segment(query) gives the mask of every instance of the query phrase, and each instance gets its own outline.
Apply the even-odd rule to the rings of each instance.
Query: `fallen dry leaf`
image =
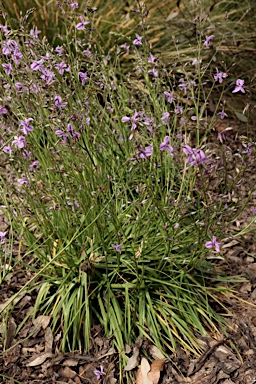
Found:
[[[133,350],[133,354],[132,355],[129,359],[124,369],[124,371],[129,371],[133,369],[138,366],[139,356],[139,351],[138,347],[134,346]]]
[[[44,329],[46,329],[48,326],[50,322],[50,316],[42,315],[39,316],[35,319],[33,321],[33,325],[37,327],[37,326],[41,326]]]
[[[40,365],[44,363],[47,358],[49,358],[53,357],[53,354],[49,352],[45,353],[43,353],[43,354],[37,357],[29,363],[27,365],[28,367],[32,367]]]
[[[136,378],[136,384],[153,384],[153,382],[150,378],[149,380],[148,374],[150,370],[150,365],[147,360],[146,358],[142,357],[141,361],[141,365],[139,369],[138,370]]]
[[[50,327],[47,327],[45,331],[45,352],[52,352],[53,340],[53,335],[51,330]]]
[[[154,384],[158,384],[158,382],[160,378],[160,373],[163,369],[165,360],[165,358],[161,358],[163,359],[154,360],[151,365],[150,368],[150,372],[148,373],[148,377],[153,383]]]
[[[67,367],[61,368],[60,368],[58,372],[61,376],[66,378],[71,379],[75,377],[77,375],[75,371],[74,371],[70,368],[66,366]]]
[[[15,322],[13,317],[10,317],[8,321],[6,336],[5,343],[5,348],[7,349],[11,347],[15,334],[17,326]]]
[[[155,359],[153,360],[157,360],[164,359],[164,355],[162,353],[156,346],[152,345],[150,348],[150,350],[151,356]]]

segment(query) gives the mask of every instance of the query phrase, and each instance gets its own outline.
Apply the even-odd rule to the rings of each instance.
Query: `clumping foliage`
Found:
[[[2,174],[1,205],[8,221],[7,230],[0,233],[0,246],[6,260],[13,265],[19,263],[25,271],[30,270],[33,276],[24,289],[34,289],[37,296],[34,313],[50,314],[53,331],[61,333],[63,350],[89,350],[93,325],[101,323],[106,337],[112,337],[115,350],[124,353],[126,343],[131,346],[138,336],[148,338],[163,351],[175,350],[179,343],[188,351],[198,354],[197,335],[209,332],[217,333],[224,320],[211,303],[217,303],[226,311],[221,299],[228,296],[227,283],[238,281],[237,277],[227,275],[222,265],[222,245],[233,235],[224,230],[241,211],[249,199],[233,202],[243,173],[246,169],[250,156],[255,156],[255,143],[244,137],[241,151],[235,159],[237,174],[231,177],[229,165],[232,149],[226,145],[225,131],[212,141],[210,133],[217,117],[226,119],[225,103],[220,99],[212,116],[208,117],[209,83],[222,88],[222,93],[246,94],[250,91],[244,79],[229,80],[230,73],[219,65],[213,74],[201,56],[210,50],[215,35],[201,34],[194,61],[182,65],[179,73],[167,68],[153,51],[145,35],[147,11],[141,6],[140,32],[107,53],[95,37],[97,31],[89,12],[85,16],[77,2],[65,2],[61,7],[70,13],[62,43],[54,48],[44,37],[40,40],[40,30],[35,26],[29,31],[24,25],[11,30],[7,17],[0,27],[1,49],[0,141],[1,158],[12,175],[12,179]],[[131,61],[133,68],[125,77],[121,77],[124,56]],[[11,256],[11,241],[19,241],[19,251],[16,259]],[[9,274],[7,267],[1,273],[2,280]],[[103,370],[96,373],[100,379]]]

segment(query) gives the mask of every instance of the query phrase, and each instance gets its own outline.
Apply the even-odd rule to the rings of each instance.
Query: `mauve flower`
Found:
[[[68,134],[67,134],[61,130],[56,130],[55,132],[57,136],[58,137],[63,139],[64,143],[66,143],[66,140],[68,136]]]
[[[154,76],[152,77],[157,78],[159,76],[158,71],[154,68],[149,70],[148,69],[148,74]]]
[[[164,124],[168,124],[170,120],[170,113],[168,112],[164,112],[162,115],[161,119]]]
[[[62,102],[62,100],[61,96],[57,95],[56,95],[54,99],[54,105],[59,108],[64,107],[69,103],[66,102]]]
[[[2,53],[7,56],[8,56],[12,53],[18,48],[18,44],[13,40],[10,39],[8,40],[7,41],[3,43]]]
[[[216,236],[213,236],[212,239],[213,240],[205,243],[205,247],[209,249],[210,248],[216,247],[215,248],[216,252],[220,252],[220,242],[217,242],[217,240]]]
[[[137,121],[140,121],[139,113],[135,111],[133,116],[131,118],[126,116],[123,116],[121,121],[124,122],[128,122],[129,120],[132,124],[132,129],[135,130],[137,126]]]
[[[215,36],[216,35],[212,35],[208,36],[205,36],[206,40],[204,42],[204,46],[209,47],[210,46],[210,42]]]
[[[128,53],[129,53],[130,49],[130,45],[129,47],[126,43],[124,44],[123,44],[119,47],[122,48]]]
[[[38,38],[38,35],[42,32],[36,27],[38,26],[33,26],[33,29],[30,30],[30,36],[32,36],[36,38]]]
[[[32,120],[33,122],[33,118],[29,118],[24,121],[20,121],[21,126],[22,124],[24,134],[27,135],[32,131],[33,131],[34,127],[29,124]]]
[[[88,49],[87,49],[83,51],[83,53],[86,57],[91,58],[93,56],[91,51]]]
[[[217,115],[219,115],[221,119],[224,119],[225,117],[229,117],[228,116],[224,111],[223,109],[221,112],[217,113]]]
[[[186,145],[183,149],[183,151],[188,157],[186,161],[192,166],[197,166],[202,164],[208,161],[208,156],[207,158],[202,149],[192,148],[190,146]]]
[[[77,30],[84,30],[86,25],[90,24],[90,23],[89,21],[85,21],[83,17],[81,15],[80,18],[80,23],[77,24],[76,27]]]
[[[21,185],[26,184],[28,184],[28,180],[26,176],[25,177],[18,179],[18,183]]]
[[[69,71],[69,68],[66,63],[62,61],[61,63],[55,65],[55,67],[59,72],[62,76],[64,74],[64,70],[67,71]]]
[[[30,66],[31,69],[34,70],[41,70],[43,68],[42,64],[44,63],[44,59],[39,59],[41,60],[34,60],[32,64]]]
[[[6,232],[4,232],[0,231],[0,243],[3,244],[5,243],[6,237]]]
[[[63,47],[61,46],[57,46],[55,49],[55,50],[58,54],[60,57],[63,53]]]
[[[237,80],[236,81],[236,86],[234,90],[233,89],[232,93],[236,93],[240,91],[243,93],[245,93],[245,91],[243,87],[244,83],[244,80],[240,79],[239,79]]]
[[[3,148],[3,152],[6,153],[8,153],[10,156],[12,152],[12,149],[9,143],[8,145]]]
[[[151,156],[153,152],[153,145],[151,144],[150,146],[146,146],[144,150],[143,148],[140,144],[139,149],[138,155],[137,153],[138,158],[142,159],[146,159],[144,158]]]
[[[5,72],[7,75],[11,75],[10,74],[13,69],[11,64],[9,64],[3,63],[2,66],[5,70]]]
[[[0,105],[0,115],[5,114],[9,113],[8,112],[6,108],[4,106]]]
[[[183,90],[183,91],[185,94],[187,90],[187,86],[184,79],[182,77],[179,81],[180,85],[179,83],[178,87]]]
[[[32,171],[38,167],[39,163],[39,161],[35,161],[29,166],[29,170]]]
[[[87,72],[78,72],[78,74],[82,83],[82,85],[86,85],[85,84],[89,79],[88,74],[87,76]]]
[[[121,254],[122,250],[121,250],[123,245],[121,244],[111,244],[111,245],[115,250]]]
[[[164,94],[167,99],[168,102],[171,103],[174,101],[173,92],[170,92],[164,91]]]
[[[24,136],[18,136],[20,137],[15,136],[14,138],[15,140],[11,143],[13,144],[20,149],[24,148],[26,145],[26,140]]]
[[[12,58],[15,64],[18,65],[19,65],[23,56],[21,52],[17,49],[15,49],[14,54],[13,52]]]
[[[219,81],[219,83],[222,83],[224,78],[228,77],[228,74],[223,72],[219,72],[218,68],[216,68],[216,74],[214,75],[214,79],[215,81]]]
[[[139,46],[143,44],[142,43],[143,36],[138,36],[140,35],[136,34],[136,38],[133,42],[134,47],[135,46]]]
[[[169,144],[170,140],[169,136],[165,136],[163,141],[160,145],[160,149],[161,151],[166,150],[171,153],[173,153],[173,147]]]
[[[99,380],[102,378],[100,377],[106,375],[106,373],[104,371],[104,369],[102,365],[100,365],[100,370],[94,370],[94,374],[96,375],[96,379]]]
[[[152,54],[151,52],[148,59],[148,63],[154,63],[154,62],[156,59]]]
[[[177,106],[175,110],[174,111],[175,114],[177,115],[182,114],[183,110],[183,108],[181,106]]]
[[[78,2],[73,2],[75,3],[71,3],[70,6],[73,10],[74,9],[78,8]]]

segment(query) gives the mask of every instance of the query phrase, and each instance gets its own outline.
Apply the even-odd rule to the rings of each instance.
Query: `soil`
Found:
[[[165,359],[158,383],[169,384],[251,384],[256,383],[256,245],[255,236],[253,232],[230,241],[223,246],[224,255],[223,268],[227,268],[230,275],[243,275],[247,281],[239,284],[228,298],[227,303],[230,313],[226,314],[229,327],[223,332],[198,337],[198,341],[204,352],[198,357],[188,355],[179,347],[176,353]],[[111,341],[104,338],[101,326],[95,326],[92,330],[92,345],[90,351],[82,354],[77,351],[70,353],[60,353],[60,334],[53,335],[49,326],[49,316],[39,316],[33,320],[29,314],[35,303],[35,293],[27,293],[16,298],[17,305],[8,320],[4,319],[0,331],[2,336],[0,343],[0,383],[20,383],[24,384],[37,383],[67,383],[71,384],[89,383],[93,384],[106,382],[112,384],[126,381],[119,378],[118,355],[111,345]],[[20,267],[16,266],[2,283],[0,295],[0,311],[11,296],[19,291],[31,277]],[[245,227],[256,214],[251,208],[256,208],[256,193],[254,192],[246,209],[234,222],[230,223],[230,229],[233,233]],[[256,163],[252,160],[245,179],[252,184],[256,177]],[[94,373],[95,369],[99,370],[102,364],[105,374],[98,381]],[[149,350],[148,342],[143,341],[140,349]],[[126,351],[128,356],[132,356],[132,349]],[[230,143],[234,140],[234,136],[229,136]],[[134,368],[135,373],[138,369],[137,364]],[[17,332],[23,321],[23,327]]]

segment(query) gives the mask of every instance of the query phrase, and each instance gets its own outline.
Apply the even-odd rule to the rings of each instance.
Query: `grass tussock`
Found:
[[[201,8],[200,21],[193,44],[193,58],[189,56],[192,46],[183,51],[173,43],[175,59],[180,71],[170,69],[160,55],[152,54],[150,36],[159,33],[147,27],[148,17],[165,11],[150,3],[151,12],[139,5],[135,13],[140,21],[136,33],[128,19],[125,28],[130,34],[121,33],[116,18],[117,9],[108,10],[99,3],[96,10],[72,7],[70,3],[51,12],[42,13],[41,18],[62,18],[61,44],[53,45],[45,38],[40,39],[37,27],[26,29],[25,17],[15,29],[7,16],[1,28],[1,67],[3,71],[1,82],[4,91],[1,97],[1,157],[13,180],[3,173],[1,188],[2,207],[8,221],[8,230],[1,232],[2,259],[1,280],[5,279],[11,269],[17,264],[34,275],[22,290],[35,290],[37,296],[34,312],[50,315],[52,330],[62,333],[61,350],[90,349],[92,325],[101,324],[106,337],[113,337],[113,346],[122,353],[126,344],[131,345],[138,336],[147,338],[167,353],[181,344],[186,351],[198,354],[197,336],[206,332],[217,333],[225,321],[215,309],[216,304],[226,312],[224,303],[228,294],[228,284],[240,280],[228,275],[220,262],[223,258],[221,247],[232,235],[225,230],[247,203],[240,196],[234,201],[241,177],[247,169],[250,157],[255,155],[255,143],[248,137],[242,138],[239,156],[234,156],[233,149],[226,145],[224,130],[212,144],[210,133],[217,116],[223,120],[227,115],[223,98],[227,95],[250,95],[250,84],[221,67],[213,72],[209,55],[219,43],[208,24],[212,25],[211,14],[206,17],[205,8]],[[208,108],[209,100],[215,89],[222,95],[210,117]],[[99,40],[104,31],[118,37],[113,45],[108,40]],[[182,3],[177,11],[182,15],[193,11]],[[11,256],[10,247],[19,242],[17,258]],[[242,116],[249,122],[250,112],[249,106]],[[27,17],[35,20],[36,12]],[[235,164],[236,174],[231,172]]]

